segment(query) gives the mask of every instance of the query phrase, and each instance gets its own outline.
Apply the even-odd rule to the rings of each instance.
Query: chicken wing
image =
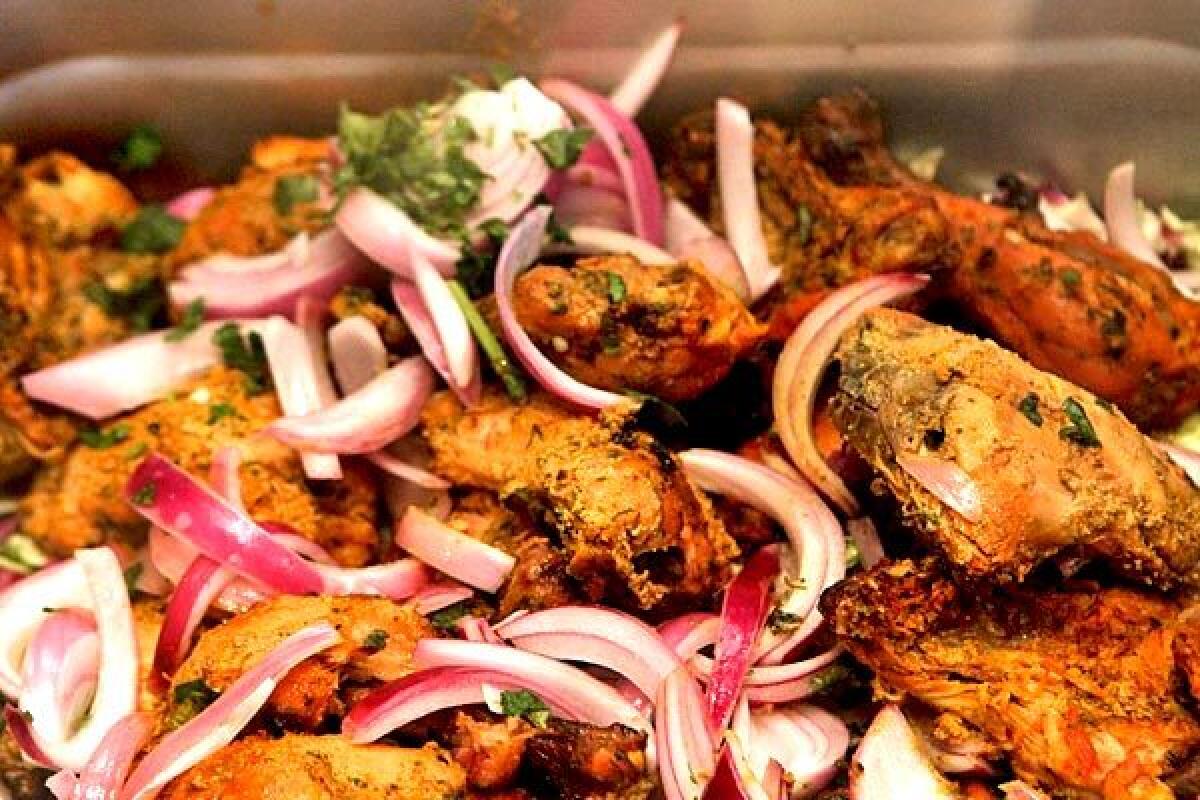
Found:
[[[424,433],[433,450],[433,469],[455,483],[495,490],[525,508],[552,541],[568,555],[567,571],[590,601],[606,599],[629,608],[662,611],[681,602],[707,602],[727,577],[730,560],[738,550],[713,512],[707,498],[688,481],[673,455],[647,436],[631,429],[628,416],[618,412],[594,417],[573,413],[542,395],[519,407],[495,391],[488,391],[476,407],[466,411],[449,392],[432,398],[423,412]]]
[[[77,548],[115,541],[140,544],[149,526],[123,498],[122,487],[145,452],[158,451],[198,477],[206,477],[215,448],[236,443],[245,452],[240,472],[243,503],[252,517],[264,522],[282,522],[325,547],[340,563],[356,567],[368,563],[378,550],[377,491],[370,473],[362,465],[346,464],[345,479],[332,485],[308,486],[296,453],[265,436],[255,436],[281,413],[274,393],[248,394],[244,373],[219,366],[182,391],[109,424],[94,441],[78,444],[61,464],[49,465],[37,475],[30,493],[22,501],[22,529],[52,553],[66,555]]]
[[[430,744],[421,748],[404,748],[388,745],[355,745],[343,736],[287,735],[280,739],[248,738],[222,748],[169,784],[162,792],[162,800],[452,800],[463,796],[465,787],[464,772],[442,749]]]
[[[358,685],[396,680],[412,671],[411,659],[417,640],[434,637],[432,626],[412,607],[379,597],[279,596],[261,603],[204,633],[173,678],[169,719],[178,720],[194,709],[183,705],[192,702],[191,695],[174,690],[200,680],[209,691],[221,692],[292,634],[318,622],[329,622],[343,637],[340,643],[296,667],[279,683],[268,702],[267,711],[278,720],[307,729],[314,729],[329,714],[345,711],[339,691],[343,683]]]
[[[1020,580],[1038,563],[1059,553],[1102,559],[1118,571],[1164,589],[1200,586],[1200,489],[1148,439],[1110,405],[1059,378],[1037,370],[996,345],[894,310],[867,313],[843,338],[836,356],[842,370],[831,406],[832,417],[853,448],[876,470],[886,491],[897,498],[905,521],[944,553],[948,560],[972,578]],[[955,510],[914,477],[923,470],[939,472],[957,482],[971,499]]]
[[[1018,589],[987,597],[960,588],[928,561],[883,562],[872,570],[854,575],[827,593],[821,603],[840,639],[858,659],[875,671],[878,691],[892,697],[908,696],[979,732],[1010,758],[1017,776],[1061,796],[1129,800],[1171,800],[1170,775],[1200,744],[1200,724],[1188,708],[1196,699],[1176,679],[1193,675],[1198,664],[1179,651],[1179,643],[1196,634],[1197,621],[1170,601],[1141,592],[1082,585],[1041,592]]]
[[[726,376],[734,362],[758,342],[762,329],[736,296],[692,262],[669,267],[645,265],[630,256],[608,256],[582,259],[570,269],[554,266],[538,266],[519,277],[514,297],[514,309],[525,330],[546,354],[573,376],[588,384],[614,390],[631,389],[673,402],[695,398]]]

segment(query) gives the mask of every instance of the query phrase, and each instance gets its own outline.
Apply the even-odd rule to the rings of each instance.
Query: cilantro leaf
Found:
[[[278,178],[275,183],[272,200],[276,212],[281,216],[288,216],[296,205],[314,201],[318,198],[318,182],[312,175],[286,175]]]
[[[161,282],[154,276],[144,276],[133,281],[126,289],[114,289],[101,280],[94,280],[84,284],[81,290],[86,299],[101,308],[110,318],[127,320],[132,330],[140,332],[151,329],[159,318],[165,306],[165,298]]]
[[[147,506],[152,505],[155,501],[157,493],[157,485],[153,482],[147,482],[134,493],[131,498],[133,503],[138,506]]]
[[[1070,422],[1060,429],[1060,437],[1077,445],[1089,448],[1100,447],[1101,443],[1082,405],[1075,398],[1069,397],[1063,403],[1063,410]]]
[[[364,648],[371,651],[376,652],[382,650],[386,647],[389,636],[387,631],[380,629],[374,629],[364,638]]]
[[[174,689],[172,695],[172,707],[170,712],[167,716],[166,727],[171,730],[179,728],[209,706],[219,697],[220,693],[209,687],[202,678],[178,684]]]
[[[216,424],[226,417],[239,417],[241,416],[233,405],[226,403],[216,403],[209,406],[208,424],[212,425]]]
[[[128,423],[116,423],[106,430],[94,429],[86,429],[81,431],[79,435],[81,442],[86,446],[93,449],[108,449],[127,439],[130,432]]]
[[[594,134],[589,128],[577,128],[570,129],[557,129],[534,141],[535,146],[552,169],[565,169],[575,164],[578,160],[584,147]]]
[[[516,691],[502,691],[500,695],[500,703],[503,713],[507,716],[523,718],[540,728],[544,728],[550,717],[550,709],[539,696],[528,690],[518,690]]]
[[[197,330],[204,318],[205,308],[205,302],[203,296],[195,299],[186,307],[178,325],[165,335],[166,341],[174,343],[181,341]]]
[[[174,248],[182,237],[186,224],[183,220],[173,216],[157,205],[149,205],[141,208],[132,221],[120,233],[120,244],[123,251],[134,253],[161,254]]]
[[[244,372],[246,392],[251,395],[260,394],[266,390],[269,378],[267,368],[265,349],[260,335],[253,330],[243,337],[237,323],[229,322],[219,327],[213,334],[213,341],[220,351],[224,366]]]
[[[1017,408],[1032,424],[1038,427],[1042,425],[1044,420],[1039,410],[1039,406],[1040,400],[1037,394],[1032,392],[1025,395],[1019,402]]]
[[[429,615],[429,621],[435,628],[441,631],[451,631],[455,629],[459,620],[460,620],[468,614],[468,608],[465,602],[456,603]]]
[[[124,141],[112,154],[112,158],[119,169],[125,172],[132,172],[145,170],[154,166],[160,158],[163,148],[163,144],[160,132],[155,127],[148,125],[139,125],[133,129]]]
[[[606,271],[607,287],[608,298],[612,304],[619,304],[624,300],[627,295],[627,287],[622,277],[617,273],[610,271]]]

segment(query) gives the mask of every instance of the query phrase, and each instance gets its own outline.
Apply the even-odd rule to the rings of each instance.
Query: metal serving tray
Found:
[[[1133,3],[1122,0],[961,0],[849,2],[842,0],[634,3],[627,0],[513,0],[484,2],[392,0],[202,0],[0,0],[0,136],[34,151],[57,144],[102,154],[135,122],[153,122],[165,132],[176,179],[213,180],[232,175],[252,139],[269,132],[329,132],[340,102],[372,110],[441,91],[447,75],[477,68],[498,57],[541,74],[560,73],[603,87],[612,82],[648,38],[675,16],[686,18],[688,29],[676,65],[642,118],[653,135],[678,116],[726,93],[785,116],[818,94],[860,84],[882,100],[900,152],[937,144],[947,149],[941,177],[958,189],[979,190],[1001,169],[1023,168],[1055,176],[1067,186],[1097,192],[1108,167],[1126,159],[1137,161],[1139,191],[1155,202],[1169,202],[1186,213],[1200,214],[1200,4],[1191,0]]]

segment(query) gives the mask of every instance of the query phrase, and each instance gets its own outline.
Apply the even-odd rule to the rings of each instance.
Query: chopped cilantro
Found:
[[[434,613],[429,616],[430,623],[437,629],[443,631],[451,631],[455,629],[459,620],[460,620],[468,614],[468,609],[465,603],[461,602],[449,606]]]
[[[177,729],[189,721],[210,705],[219,697],[219,693],[207,685],[203,679],[197,679],[176,685],[172,695],[172,708],[167,717],[167,728],[171,730]]]
[[[117,423],[105,430],[96,429],[82,430],[79,435],[82,443],[86,446],[93,449],[108,449],[127,439],[130,432],[128,423]]]
[[[147,482],[134,493],[131,498],[133,503],[138,506],[147,506],[153,504],[156,498],[157,488],[155,482]]]
[[[1116,413],[1112,403],[1103,397],[1096,397],[1096,404],[1102,409],[1109,413]]]
[[[487,235],[492,242],[497,245],[501,245],[508,236],[510,230],[508,224],[501,219],[497,218],[490,218],[478,224],[478,228]]]
[[[573,240],[568,229],[559,222],[555,214],[552,213],[548,218],[547,223],[547,235],[551,243],[569,244],[573,244]]]
[[[543,702],[539,696],[527,690],[519,690],[515,691],[502,691],[500,695],[500,703],[502,711],[506,716],[523,718],[540,728],[545,727],[550,717],[549,707]]]
[[[112,157],[118,168],[126,173],[149,169],[156,164],[162,153],[163,145],[161,135],[157,129],[149,125],[139,125],[133,129],[121,145],[113,152]]]
[[[449,280],[448,285],[481,348],[485,352],[494,371],[503,383],[510,398],[517,402],[523,402],[527,396],[525,385],[518,368],[510,358],[501,343],[472,302],[466,290],[458,280]]]
[[[839,664],[835,664],[812,676],[810,685],[814,693],[820,694],[827,692],[839,683],[846,679],[850,674],[849,670],[845,667]]]
[[[1031,392],[1025,395],[1019,402],[1017,406],[1018,410],[1034,425],[1040,427],[1044,420],[1039,410],[1039,406],[1040,400],[1037,394]]]
[[[229,322],[219,327],[213,334],[213,341],[221,353],[222,361],[226,366],[243,372],[245,376],[246,393],[252,395],[260,394],[266,390],[268,379],[265,349],[260,335],[252,330],[244,338],[237,323]]]
[[[178,325],[168,332],[165,337],[166,341],[174,343],[181,341],[197,330],[203,320],[205,311],[205,302],[203,296],[195,299],[186,307]]]
[[[123,573],[124,581],[128,591],[131,593],[137,589],[137,584],[141,577],[144,570],[144,565],[140,562],[135,562],[128,567]]]
[[[616,304],[623,302],[627,295],[627,287],[622,277],[617,273],[610,271],[606,271],[608,297],[611,303]]]
[[[785,634],[797,629],[803,618],[796,614],[785,611],[780,607],[776,607],[770,614],[767,620],[767,624],[770,630],[777,634]]]
[[[862,564],[862,555],[857,543],[852,537],[845,537],[845,553],[846,569],[852,569]]]
[[[166,212],[160,205],[150,205],[142,207],[132,221],[120,232],[120,246],[125,252],[159,254],[173,249],[179,242],[187,225],[184,221]]]
[[[272,200],[276,212],[281,216],[286,216],[290,214],[295,206],[299,204],[315,201],[318,196],[318,182],[312,175],[283,175],[276,180],[273,193]]]
[[[1062,270],[1058,273],[1060,282],[1068,289],[1073,289],[1079,286],[1082,280],[1081,273],[1077,270],[1068,268]]]
[[[600,324],[600,341],[604,353],[608,355],[614,355],[620,352],[620,340],[616,320],[607,312],[601,315]]]
[[[147,276],[135,279],[127,289],[113,289],[101,280],[90,281],[82,286],[82,292],[86,299],[98,306],[111,318],[127,320],[134,331],[146,331],[153,327],[165,305],[164,295],[161,282],[155,277]]]
[[[559,129],[551,131],[544,136],[534,141],[534,145],[542,155],[548,166],[554,169],[565,169],[574,165],[578,160],[584,147],[594,134],[589,128],[574,128],[572,129]]]
[[[139,459],[149,450],[148,445],[144,442],[135,442],[126,453],[126,460],[131,461]]]
[[[1083,447],[1100,447],[1101,443],[1083,407],[1076,399],[1069,397],[1063,403],[1063,410],[1070,423],[1060,429],[1060,436],[1066,440]]]
[[[239,417],[241,416],[233,405],[226,403],[216,403],[209,406],[208,424],[212,425],[216,424],[226,417]]]
[[[423,229],[435,235],[456,237],[463,234],[466,214],[478,205],[482,187],[487,177],[465,153],[464,146],[475,138],[475,133],[468,121],[462,118],[449,116],[445,106],[422,103],[410,108],[396,108],[377,116],[360,114],[343,107],[340,114],[338,140],[345,162],[335,175],[335,186],[341,198],[354,187],[367,187],[380,194],[406,213]]]
[[[382,650],[386,647],[389,637],[387,631],[380,629],[374,629],[364,638],[364,648],[376,652]]]

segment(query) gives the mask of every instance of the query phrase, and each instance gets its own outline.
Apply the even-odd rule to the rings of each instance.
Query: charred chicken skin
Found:
[[[1200,492],[1183,471],[1109,404],[1055,376],[1038,371],[996,345],[894,310],[867,313],[843,338],[836,356],[841,372],[831,407],[833,419],[854,449],[874,468],[887,492],[898,500],[904,519],[966,575],[975,579],[1020,580],[1039,562],[1057,554],[1103,559],[1121,573],[1164,589],[1200,586]],[[953,509],[913,476],[922,466],[943,472],[951,469],[977,491],[978,514]]]
[[[939,723],[951,728],[964,722],[1009,756],[1017,776],[1058,796],[1118,800],[1172,800],[1171,775],[1200,744],[1200,724],[1189,709],[1195,701],[1188,683],[1200,665],[1185,645],[1196,637],[1196,619],[1171,601],[1137,591],[1098,588],[1090,584],[1037,592],[1022,587],[987,596],[960,588],[930,560],[885,562],[869,571],[856,574],[825,594],[822,604],[842,642],[876,674],[877,689],[890,696],[910,697],[946,715]]]
[[[495,490],[524,508],[568,556],[567,573],[577,582],[584,597],[594,602],[603,598],[632,609],[660,611],[684,601],[695,602],[711,595],[723,582],[737,547],[714,514],[706,496],[690,483],[672,454],[649,437],[630,428],[627,415],[617,412],[597,418],[572,413],[541,395],[522,406],[514,405],[498,392],[489,391],[475,408],[466,411],[449,392],[433,397],[423,412],[424,433],[433,451],[433,469],[455,483]]]
[[[518,278],[513,306],[522,325],[542,351],[573,376],[588,384],[616,391],[631,389],[673,402],[694,398],[715,385],[758,340],[762,329],[734,293],[705,273],[698,263],[685,263],[670,267],[646,265],[627,255],[581,259],[571,268],[540,265]]]

